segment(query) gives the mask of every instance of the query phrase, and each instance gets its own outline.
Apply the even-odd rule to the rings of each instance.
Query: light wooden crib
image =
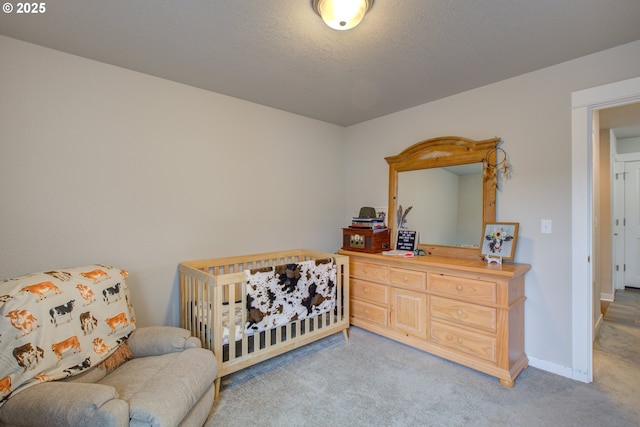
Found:
[[[201,340],[203,347],[212,350],[217,358],[219,369],[215,384],[216,397],[219,393],[221,377],[338,332],[342,331],[348,341],[349,313],[349,264],[347,256],[306,250],[284,251],[179,263],[181,301],[181,325]],[[248,271],[267,270],[271,267],[295,264],[299,266],[312,265],[314,260],[324,262],[330,259],[335,267],[335,279],[330,281],[333,299],[330,307],[324,303],[324,312],[314,314],[307,318],[293,320],[286,324],[263,330],[252,330],[247,327],[255,319],[247,308],[247,301],[253,298],[247,293],[256,288],[247,283]]]

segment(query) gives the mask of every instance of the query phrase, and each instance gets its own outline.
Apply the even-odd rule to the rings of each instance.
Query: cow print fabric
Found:
[[[135,328],[135,317],[125,280],[127,272],[118,268],[97,264],[74,268],[36,273],[0,282],[0,405],[13,394],[37,383],[62,379],[81,373],[105,360],[129,335]]]
[[[249,270],[245,271],[247,279],[247,321],[245,325],[245,330],[250,333],[259,332],[287,324],[291,322],[313,317],[331,310],[335,307],[336,297],[336,266],[333,258],[327,258]]]

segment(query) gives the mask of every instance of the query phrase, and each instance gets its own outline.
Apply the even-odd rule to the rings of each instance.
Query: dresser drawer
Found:
[[[389,266],[371,264],[354,261],[350,267],[350,274],[355,277],[358,277],[364,279],[376,281],[383,283],[389,283]]]
[[[360,299],[366,299],[385,304],[389,303],[389,286],[387,285],[376,284],[358,279],[352,278],[350,282],[351,296]]]
[[[350,303],[350,316],[355,319],[368,321],[386,327],[388,323],[387,309],[361,301],[351,300]]]
[[[497,323],[496,316],[496,309],[469,303],[436,296],[431,296],[430,303],[430,312],[432,317],[447,320],[461,324],[484,329],[490,332],[496,332],[496,327]]]
[[[392,285],[396,285],[420,290],[426,290],[426,273],[417,271],[406,270],[402,269],[392,268],[390,270],[390,280]]]
[[[432,321],[431,324],[431,341],[437,344],[455,351],[465,353],[495,363],[497,359],[496,356],[496,338],[475,333]]]
[[[496,291],[497,286],[495,282],[486,281],[455,276],[437,273],[430,273],[428,282],[429,290],[441,293],[476,301],[483,303],[496,303]]]

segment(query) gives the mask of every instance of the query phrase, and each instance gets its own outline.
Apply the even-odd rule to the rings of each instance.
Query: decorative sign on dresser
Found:
[[[400,193],[404,203],[412,204],[414,220],[423,219],[415,250],[426,255],[409,258],[390,257],[379,253],[367,253],[344,244],[339,253],[350,256],[350,320],[352,324],[496,377],[507,387],[512,387],[521,371],[528,367],[528,359],[524,351],[524,330],[525,274],[532,266],[518,263],[487,264],[482,257],[480,247],[483,225],[496,222],[496,184],[486,172],[496,161],[496,148],[502,141],[498,138],[476,141],[465,138],[449,136],[422,141],[409,147],[397,155],[385,158],[389,164],[389,225],[395,224],[395,214]],[[440,184],[442,176],[470,184],[456,186],[459,190],[448,192],[427,190],[430,184],[420,175],[420,186],[410,185],[425,191],[411,192],[404,185],[410,182],[407,173],[432,169]],[[438,216],[434,207],[451,206],[468,199],[478,200],[478,205],[459,207],[463,219],[454,227],[449,227],[453,214],[448,210],[446,215]],[[461,232],[443,236],[445,228],[470,231],[471,241],[459,241]],[[479,169],[477,181],[471,181],[468,170]],[[446,199],[433,199],[435,193],[446,193]],[[403,240],[397,238],[390,245],[404,244]],[[390,230],[390,236],[397,237],[396,230]],[[451,171],[457,168],[458,177]]]

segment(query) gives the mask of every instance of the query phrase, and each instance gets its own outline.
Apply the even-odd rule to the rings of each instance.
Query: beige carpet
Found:
[[[494,378],[352,326],[348,343],[338,334],[224,378],[220,396],[214,405],[207,427],[256,425],[265,426],[578,426],[640,426],[640,407],[637,403],[637,392],[640,381],[640,326],[631,323],[622,311],[631,312],[626,293],[618,295],[610,306],[599,336],[594,344],[594,383],[586,384],[530,367],[521,374],[513,389],[505,388]]]
[[[614,302],[607,307],[607,311],[605,313],[605,321],[620,324],[625,324],[631,326],[640,327],[640,289],[627,288],[624,290],[618,290],[616,293]]]
[[[638,418],[638,424],[640,427],[640,405],[638,405],[640,388],[640,290],[628,289],[616,291],[615,300],[608,307],[604,317],[604,321],[594,344],[594,385],[605,393],[607,397],[622,407],[632,409]]]

